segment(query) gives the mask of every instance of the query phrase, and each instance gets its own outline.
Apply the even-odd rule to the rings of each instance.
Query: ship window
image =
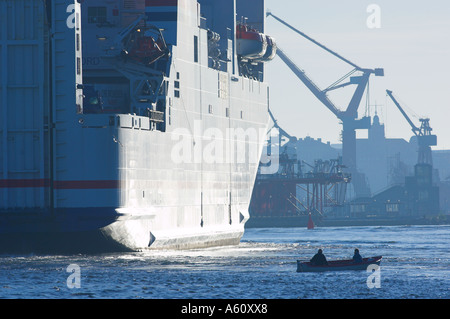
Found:
[[[211,114],[213,113],[213,107],[210,103],[210,105],[208,105],[208,113]]]
[[[386,211],[391,213],[394,212],[399,212],[399,207],[398,203],[393,203],[395,204],[386,204]]]
[[[350,207],[350,212],[353,213],[362,213],[366,212],[366,205],[362,204],[352,204]]]
[[[80,29],[80,17],[79,13],[76,13],[76,18],[75,22],[76,30],[79,31]]]
[[[79,58],[77,58],[76,63],[77,71],[77,75],[81,75],[81,59]]]
[[[240,118],[243,119],[243,111],[240,111]]]
[[[80,51],[80,35],[78,32],[76,35],[76,50],[79,51]]]
[[[129,10],[135,10],[136,8],[136,1],[134,0],[124,0],[124,1],[123,5],[124,9]]]
[[[180,85],[179,81],[174,81],[174,96],[177,98],[181,97],[180,96],[180,90],[179,92]]]
[[[105,23],[107,20],[107,11],[106,7],[88,7],[88,23]]]
[[[226,117],[230,117],[230,108],[226,108],[226,112],[224,113],[226,113]]]
[[[196,36],[194,36],[194,62],[198,62],[198,37]]]

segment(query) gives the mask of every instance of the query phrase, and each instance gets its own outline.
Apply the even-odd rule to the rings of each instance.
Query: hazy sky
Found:
[[[366,68],[385,68],[385,77],[371,77],[369,110],[372,117],[377,109],[381,121],[385,124],[387,137],[400,137],[408,140],[413,134],[409,125],[386,94],[385,89],[391,89],[415,124],[419,125],[419,117],[429,117],[432,130],[438,137],[438,146],[433,149],[450,149],[450,0],[415,1],[405,0],[375,0],[371,1],[357,0],[266,0],[266,6],[271,12],[361,67]],[[271,108],[280,125],[289,133],[300,138],[309,136],[333,143],[338,143],[341,127],[337,118],[313,96],[277,56],[267,67],[267,79],[270,84]],[[266,26],[266,33],[272,35],[285,53],[323,89],[348,72],[353,68],[334,57],[269,17]],[[345,110],[355,86],[332,92],[328,95],[341,110]],[[368,28],[367,20],[373,12],[367,13],[367,7],[374,3],[380,7],[380,28]],[[364,96],[359,111],[359,117],[365,115],[367,100]],[[358,136],[367,136],[367,131],[359,131]]]

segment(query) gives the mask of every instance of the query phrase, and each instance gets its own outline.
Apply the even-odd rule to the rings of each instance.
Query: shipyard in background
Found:
[[[373,117],[366,113],[362,118],[357,117],[364,93],[368,99],[369,77],[385,76],[382,67],[373,69],[361,67],[306,34],[269,11],[266,16],[274,19],[285,27],[334,57],[339,61],[351,66],[354,69],[325,89],[321,89],[301,67],[280,48],[283,44],[278,42],[277,55],[298,79],[298,85],[306,87],[342,124],[341,144],[324,143],[321,138],[314,139],[308,136],[300,138],[291,135],[278,125],[271,111],[272,129],[278,137],[267,142],[276,144],[280,154],[278,171],[271,174],[261,174],[262,163],[257,177],[250,208],[251,218],[245,227],[305,227],[311,217],[316,225],[325,226],[437,224],[449,222],[450,203],[448,199],[450,195],[450,151],[432,151],[431,147],[437,145],[437,136],[433,134],[429,118],[421,118],[415,123],[389,89],[385,94],[392,103],[391,107],[401,114],[410,127],[413,134],[409,141],[399,138],[386,138],[385,127],[381,122],[376,109]],[[354,88],[345,110],[339,109],[327,94],[332,91],[350,87]],[[356,130],[365,130],[368,138],[356,138]],[[309,116],[308,121],[321,121],[303,112],[302,120]],[[271,105],[272,111],[284,107],[279,105]]]

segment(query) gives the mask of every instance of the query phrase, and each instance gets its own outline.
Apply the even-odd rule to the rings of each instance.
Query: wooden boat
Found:
[[[356,263],[352,260],[342,260],[328,261],[328,265],[315,266],[308,262],[297,260],[297,272],[315,272],[334,271],[357,270],[366,270],[369,265],[374,264],[379,266],[382,258],[382,256],[374,256],[376,257],[363,258],[363,261],[359,263]]]

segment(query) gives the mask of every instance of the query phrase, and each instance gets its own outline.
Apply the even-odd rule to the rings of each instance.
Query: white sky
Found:
[[[374,0],[370,1],[358,0],[266,0],[266,6],[271,12],[354,63],[364,68],[385,68],[385,77],[371,77],[370,88],[370,115],[374,115],[376,107],[382,123],[385,123],[387,138],[399,137],[408,140],[413,134],[409,125],[386,94],[385,89],[391,89],[414,123],[419,126],[419,117],[429,117],[432,130],[438,137],[438,146],[433,149],[450,149],[450,0]],[[324,105],[320,103],[277,56],[273,61],[267,63],[266,74],[270,87],[270,100],[271,108],[280,126],[290,134],[300,138],[309,136],[338,144],[341,127],[338,120]],[[283,51],[323,89],[353,68],[295,33],[269,16],[265,32],[274,37]],[[356,86],[329,93],[329,97],[341,110],[345,109]],[[371,29],[367,27],[367,20],[370,15],[367,11],[369,4],[377,4],[381,9],[381,28]],[[366,97],[363,97],[359,111],[360,117],[364,115],[366,107]],[[358,137],[367,137],[367,131],[359,131]]]

